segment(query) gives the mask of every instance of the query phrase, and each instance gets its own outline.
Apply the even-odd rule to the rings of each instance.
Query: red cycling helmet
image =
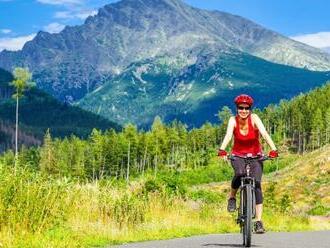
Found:
[[[234,101],[236,105],[243,104],[249,104],[247,105],[252,106],[254,101],[252,97],[248,95],[244,94],[240,94],[242,95],[237,96]]]

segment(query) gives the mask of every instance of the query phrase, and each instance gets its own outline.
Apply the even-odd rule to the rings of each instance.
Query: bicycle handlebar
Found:
[[[236,157],[250,160],[254,160],[255,159],[261,161],[272,160],[275,158],[272,158],[266,155],[254,156],[241,156],[229,154],[228,156],[227,154],[227,158],[230,160],[234,160],[235,158]]]

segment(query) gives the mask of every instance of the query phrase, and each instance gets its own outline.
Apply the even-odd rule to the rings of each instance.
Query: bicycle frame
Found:
[[[232,161],[236,157],[244,159],[246,175],[241,177],[241,184],[239,189],[240,193],[240,205],[239,203],[237,222],[240,226],[240,231],[243,235],[243,245],[247,247],[251,247],[252,231],[252,219],[254,219],[256,215],[256,211],[255,188],[255,179],[250,176],[251,162],[254,160],[264,161],[270,158],[263,156],[251,157],[228,156]]]

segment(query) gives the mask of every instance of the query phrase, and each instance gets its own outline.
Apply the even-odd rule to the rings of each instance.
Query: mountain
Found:
[[[113,128],[120,131],[120,126],[101,117],[81,109],[77,107],[62,103],[57,100],[53,97],[43,92],[36,88],[31,88],[24,93],[25,96],[20,100],[19,107],[19,122],[20,128],[19,139],[19,143],[27,146],[36,145],[40,145],[46,131],[49,127],[52,136],[59,137],[69,136],[73,134],[80,137],[85,137],[89,135],[94,127],[102,130]],[[11,97],[14,91],[12,87],[8,84],[13,78],[9,72],[0,69],[0,114],[1,118],[0,125],[0,134],[1,140],[0,151],[14,147],[15,127],[15,113],[16,101]]]
[[[271,103],[279,102],[280,99],[288,99],[300,93],[305,92],[330,80],[330,72],[318,72],[272,63],[246,53],[232,51],[218,55],[216,53],[202,54],[195,64],[179,69],[171,70],[177,66],[163,57],[132,64],[125,71],[79,101],[77,105],[120,123],[133,122],[145,127],[152,123],[154,116],[159,115],[167,122],[177,118],[191,126],[200,126],[207,120],[213,122],[218,121],[217,112],[225,105],[233,107],[233,100],[236,95],[244,92],[252,95],[256,101],[256,107],[262,108]]]
[[[275,32],[269,30],[242,17],[219,11],[210,11],[194,8],[179,0],[125,0],[107,5],[100,9],[97,15],[87,18],[84,24],[80,26],[68,27],[58,34],[52,34],[45,32],[39,32],[33,40],[26,43],[22,50],[14,52],[4,51],[0,53],[0,67],[9,70],[16,66],[27,66],[32,70],[37,86],[59,99],[70,103],[75,102],[123,72],[130,64],[162,56],[166,56],[174,60],[178,57],[180,62],[175,63],[182,68],[195,64],[199,58],[199,54],[204,51],[214,51],[219,55],[224,52],[236,50],[262,58],[272,62],[313,70],[330,71],[330,55],[320,50],[289,39]]]
[[[329,53],[330,55],[330,47],[326,47],[322,48],[322,50]]]

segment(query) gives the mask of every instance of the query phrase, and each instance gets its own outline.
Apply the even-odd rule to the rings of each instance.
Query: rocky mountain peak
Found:
[[[120,73],[132,63],[165,55],[171,61],[181,58],[178,64],[183,67],[196,63],[200,52],[220,54],[225,52],[238,50],[277,63],[315,70],[330,70],[330,55],[321,51],[296,42],[267,29],[244,18],[219,11],[210,11],[194,8],[179,0],[124,0],[101,7],[97,15],[88,17],[83,25],[65,28],[62,32],[55,34],[40,31],[35,38],[24,46],[22,51],[14,52],[4,51],[0,53],[0,67],[11,71],[13,67],[20,65],[28,66],[32,71],[38,86],[62,100],[76,101],[103,84],[104,80],[111,78]]]

